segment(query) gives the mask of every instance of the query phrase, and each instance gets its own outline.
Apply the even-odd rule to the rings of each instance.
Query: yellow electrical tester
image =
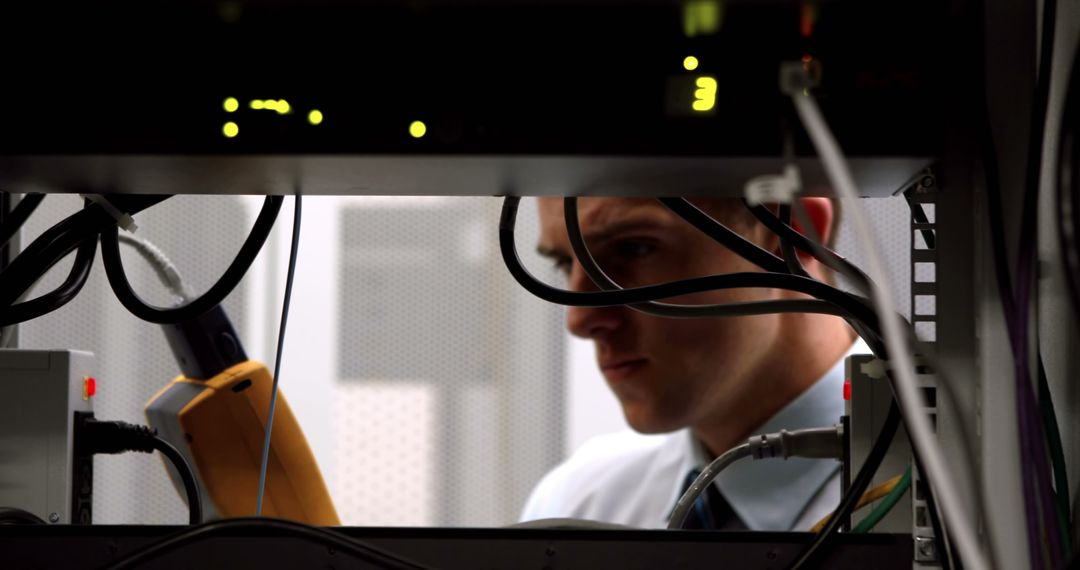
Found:
[[[263,442],[272,386],[272,375],[263,364],[247,359],[225,314],[219,307],[194,321],[166,327],[166,336],[183,372],[149,400],[145,411],[149,422],[161,435],[184,453],[197,475],[201,486],[204,512],[207,518],[254,516]],[[323,526],[340,525],[339,519],[314,456],[300,426],[279,390],[272,435],[263,509],[263,515]],[[169,469],[175,484],[179,483],[178,476]]]

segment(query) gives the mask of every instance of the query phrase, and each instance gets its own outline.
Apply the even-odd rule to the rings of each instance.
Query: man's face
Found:
[[[733,318],[673,319],[651,316],[623,307],[588,308],[568,307],[567,327],[573,335],[594,340],[599,367],[621,404],[628,423],[636,430],[647,433],[664,432],[704,423],[738,422],[736,407],[770,355],[780,322],[775,315]],[[624,288],[701,276],[758,269],[719,245],[653,199],[585,198],[578,200],[580,226],[591,251],[602,269]],[[566,287],[576,291],[597,290],[575,259],[565,231],[562,199],[540,198],[540,252],[553,258],[567,277]],[[664,300],[672,303],[705,304],[774,299],[777,293],[765,290],[723,290]],[[706,208],[712,216],[726,222],[735,220],[734,214]]]

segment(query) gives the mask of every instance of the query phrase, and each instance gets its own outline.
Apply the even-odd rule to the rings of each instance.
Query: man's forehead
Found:
[[[639,218],[651,218],[659,223],[673,216],[662,204],[651,198],[601,198],[587,197],[578,199],[578,210],[579,222],[582,227],[597,230],[630,217]],[[564,227],[563,198],[542,198],[538,199],[541,222],[544,232],[554,231]]]

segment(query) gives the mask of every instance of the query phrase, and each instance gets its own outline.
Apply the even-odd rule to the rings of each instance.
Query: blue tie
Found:
[[[704,493],[699,496],[692,509],[688,514],[683,528],[690,529],[711,529],[734,530],[746,528],[728,502],[722,495],[714,484],[710,484]],[[682,486],[682,494],[686,491],[701,473],[700,469],[695,468],[688,473]]]

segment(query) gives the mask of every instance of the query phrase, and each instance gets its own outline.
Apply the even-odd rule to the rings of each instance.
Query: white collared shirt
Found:
[[[556,518],[572,518],[606,522],[640,528],[665,528],[667,518],[680,495],[686,474],[707,464],[702,448],[688,428],[665,435],[643,435],[628,430],[591,439],[568,459],[545,476],[535,488],[527,501],[521,517],[522,521]],[[715,483],[722,494],[749,529],[775,531],[806,530],[836,507],[840,497],[840,464],[837,460],[793,459],[740,460],[720,474]],[[834,425],[844,413],[844,357],[821,378],[754,432],[759,433]],[[870,353],[861,340],[854,344],[845,355]]]

